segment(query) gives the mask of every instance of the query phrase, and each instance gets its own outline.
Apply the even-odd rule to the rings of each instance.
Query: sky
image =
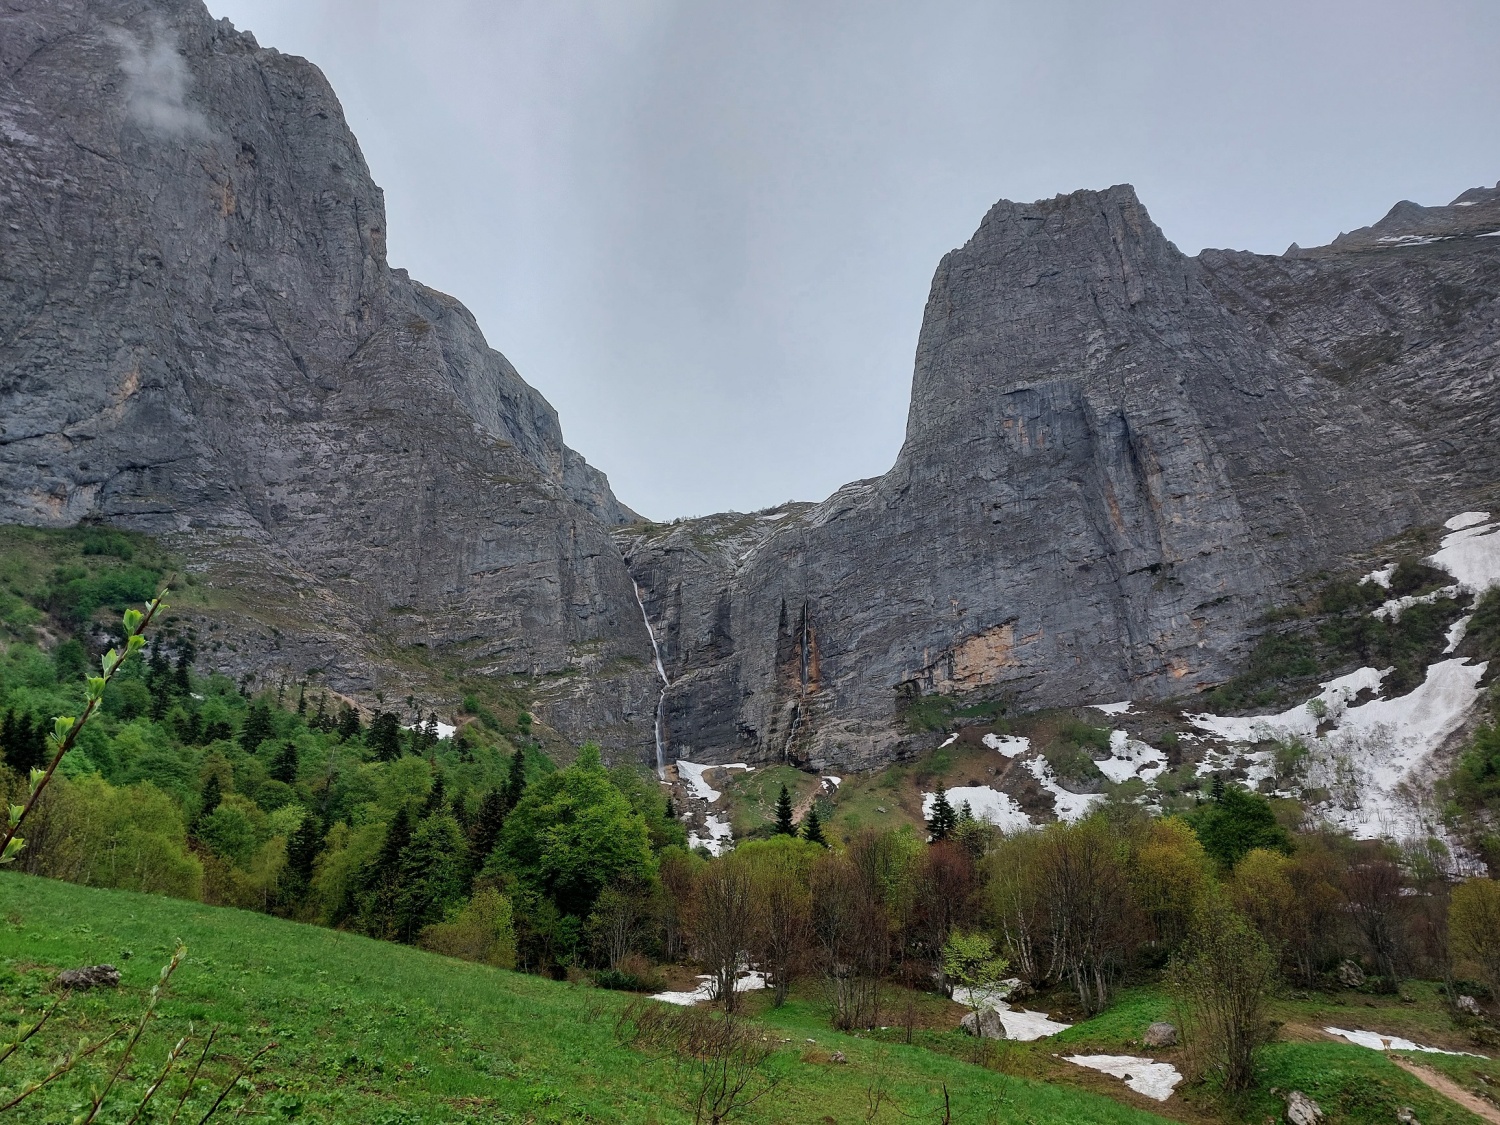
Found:
[[[387,204],[390,262],[469,305],[488,338],[559,411],[567,442],[608,474],[620,500],[656,520],[825,497],[841,484],[889,469],[904,437],[914,348],[931,277],[943,253],[965,242],[990,205],[1130,182],[1164,233],[1188,254],[1210,245],[1280,254],[1292,241],[1308,247],[1379,219],[1398,199],[1444,204],[1468,187],[1500,181],[1500,4],[1488,0],[698,0],[206,0],[262,44],[311,58],[331,80]]]

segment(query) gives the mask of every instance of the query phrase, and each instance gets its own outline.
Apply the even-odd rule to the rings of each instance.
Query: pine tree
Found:
[[[337,732],[341,740],[346,742],[359,736],[362,731],[361,721],[357,711],[346,703],[340,707],[337,725]]]
[[[317,856],[322,849],[323,833],[317,818],[311,814],[306,814],[289,840],[287,847],[287,861],[290,871],[301,883],[304,888],[310,881]]]
[[[366,868],[363,881],[367,888],[376,886],[385,876],[392,876],[399,868],[401,853],[410,841],[412,832],[412,819],[407,807],[403,805],[398,810],[388,826],[381,849]]]
[[[957,817],[944,792],[939,790],[934,800],[927,824],[931,840],[936,842],[946,839],[956,827]]]
[[[525,769],[525,757],[522,750],[516,749],[511,758],[508,777],[505,788],[505,795],[507,811],[514,809],[519,802],[524,792],[526,786]]]
[[[494,848],[504,824],[507,811],[507,797],[504,788],[497,786],[489,790],[483,798],[470,830],[470,867],[472,872],[478,872]]]
[[[269,705],[264,700],[257,700],[251,704],[240,732],[240,739],[243,749],[248,753],[254,754],[262,743],[274,734]]]
[[[199,810],[191,827],[195,831],[200,824],[218,808],[222,800],[222,787],[217,773],[212,773],[206,779],[201,790]]]
[[[802,837],[809,842],[827,847],[827,843],[822,830],[816,806],[815,804],[809,811],[803,822],[802,829]]]
[[[666,803],[664,816],[667,821],[672,821],[677,819],[677,814],[673,800],[669,794],[666,799]]]
[[[315,715],[311,724],[314,729],[324,732],[328,730],[327,722],[326,703],[326,693],[320,693],[317,709]]]
[[[443,774],[439,772],[436,776],[422,808],[420,816],[424,819],[444,812],[446,808],[445,780]]]
[[[191,693],[191,669],[196,657],[195,635],[190,629],[179,645],[175,668],[175,687],[178,694],[188,697]]]
[[[299,693],[297,707],[297,714],[301,717],[305,718],[307,710],[306,695],[306,683],[304,682],[299,685]]]
[[[287,741],[275,757],[268,768],[269,775],[274,779],[289,785],[295,784],[298,772],[299,758],[297,747],[293,742]]]
[[[975,818],[969,801],[965,800],[960,807],[958,814],[958,823],[963,824],[974,822]]]
[[[788,788],[782,784],[776,806],[776,823],[775,830],[777,834],[792,836],[796,836],[796,827],[794,823],[792,804]]]
[[[467,795],[465,791],[459,791],[452,794],[449,803],[449,813],[459,825],[467,837],[472,819],[467,801]]]
[[[377,759],[383,761],[393,761],[401,756],[401,740],[397,716],[394,712],[377,711],[372,720],[368,741],[374,752]]]
[[[44,768],[47,763],[46,725],[43,719],[29,713],[19,713],[11,707],[0,725],[0,760],[23,779],[28,777],[31,770]]]
[[[169,679],[171,665],[161,646],[161,637],[159,633],[153,638],[147,662],[146,678],[148,689],[154,694],[166,694],[170,689]]]

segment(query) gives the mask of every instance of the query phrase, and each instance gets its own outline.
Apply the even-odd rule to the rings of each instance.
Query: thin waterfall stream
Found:
[[[662,731],[665,697],[671,682],[665,671],[655,633],[646,611],[639,586],[632,577],[634,593],[650,638],[656,669],[662,683],[662,688],[659,694],[655,714],[654,732],[657,772],[660,779],[665,780],[665,765],[663,735]]]

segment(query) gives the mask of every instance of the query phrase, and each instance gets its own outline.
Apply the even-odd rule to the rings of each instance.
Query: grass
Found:
[[[62,1043],[138,1018],[145,992],[180,938],[189,952],[125,1076],[119,1106],[148,1082],[176,1038],[222,1024],[218,1046],[204,1073],[223,1083],[236,1063],[274,1039],[242,1120],[262,1122],[291,1120],[396,1125],[436,1122],[680,1122],[692,1119],[681,1109],[681,1075],[670,1061],[617,1044],[614,1019],[629,998],[592,988],[506,972],[256,914],[6,874],[0,880],[0,1038],[8,1038],[22,1007],[30,1013],[52,998],[48,983],[58,968],[111,961],[123,970],[122,989],[74,995],[55,1024],[0,1070],[0,1087],[37,1072]],[[767,1066],[781,1086],[743,1119],[750,1122],[862,1122],[877,1087],[895,1101],[874,1120],[937,1120],[946,1085],[957,1121],[1143,1123],[1160,1117],[1073,1087],[1010,1078],[920,1047],[832,1033],[813,999],[802,997],[763,1023],[778,1048]],[[103,1053],[48,1090],[27,1120],[67,1120],[118,1055]],[[160,1096],[174,1101],[181,1088],[174,1076]],[[250,1090],[230,1095],[236,1111]]]

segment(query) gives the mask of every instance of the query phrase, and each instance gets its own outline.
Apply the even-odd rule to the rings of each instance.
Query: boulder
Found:
[[[104,964],[61,971],[55,980],[61,987],[77,990],[85,990],[97,987],[117,987],[121,980],[119,971],[113,965]]]
[[[989,1006],[970,1013],[962,1019],[960,1026],[967,1034],[993,1039],[1006,1039],[1005,1030],[997,1009]]]
[[[1336,971],[1336,978],[1341,985],[1350,988],[1359,988],[1365,984],[1366,978],[1364,971],[1358,964],[1350,960],[1342,961]]]
[[[843,1051],[834,1051],[830,1057],[830,1063],[843,1064],[847,1063],[847,1059]]]
[[[1318,1125],[1325,1120],[1325,1115],[1316,1102],[1300,1091],[1293,1090],[1286,1095],[1286,1119],[1289,1125]]]
[[[1176,1046],[1178,1042],[1178,1031],[1172,1023],[1158,1021],[1149,1025],[1142,1036],[1142,1045],[1149,1048],[1163,1048]]]
[[[1412,1108],[1404,1105],[1398,1113],[1396,1120],[1398,1125],[1421,1125]]]
[[[1460,995],[1456,1002],[1456,1006],[1459,1011],[1472,1016],[1479,1017],[1483,1015],[1482,1010],[1478,1002],[1473,996],[1465,995]]]

